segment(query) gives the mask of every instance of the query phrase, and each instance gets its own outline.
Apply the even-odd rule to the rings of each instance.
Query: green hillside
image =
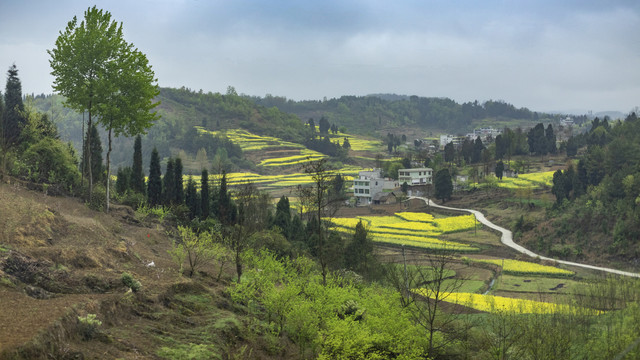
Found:
[[[516,127],[520,126],[527,127],[539,122],[547,122],[560,119],[560,115],[541,113],[524,108],[518,108],[502,101],[468,102],[460,104],[448,98],[434,98],[380,94],[367,96],[344,96],[321,101],[295,101],[280,97],[267,95],[263,98],[257,97],[247,97],[259,105],[267,107],[276,107],[285,112],[295,114],[302,119],[325,117],[332,123],[345,128],[350,132],[375,136],[377,132],[402,127],[415,127],[431,131],[438,130],[456,133],[463,133],[478,127],[490,125],[499,128],[506,126]]]

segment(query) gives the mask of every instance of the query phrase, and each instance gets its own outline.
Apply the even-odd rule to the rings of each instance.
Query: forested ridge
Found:
[[[310,100],[296,101],[281,97],[269,95],[262,97],[248,97],[257,104],[267,107],[276,107],[282,111],[298,115],[302,119],[326,117],[330,122],[346,128],[349,132],[374,135],[376,130],[387,129],[402,126],[412,126],[430,130],[437,129],[454,133],[464,133],[474,129],[481,120],[498,124],[516,121],[524,125],[532,125],[538,122],[547,122],[554,119],[559,119],[560,115],[535,112],[525,108],[518,108],[506,102],[490,100],[483,103],[477,101],[467,102],[460,104],[453,100],[447,98],[408,96],[388,94],[378,94],[366,96],[346,96],[319,101]]]
[[[553,220],[549,229],[540,233],[536,245],[539,249],[558,256],[580,258],[586,253],[597,254],[596,258],[609,258],[637,264],[640,251],[640,123],[635,113],[631,113],[625,120],[611,123],[606,120],[594,119],[588,132],[572,138],[568,144],[568,151],[582,149],[580,155],[563,171],[558,170],[554,175],[553,193],[556,197],[555,209],[550,214]],[[559,239],[555,241],[545,241],[544,238]]]

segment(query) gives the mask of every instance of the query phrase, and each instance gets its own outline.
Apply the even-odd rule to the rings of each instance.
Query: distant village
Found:
[[[358,177],[354,179],[352,188],[356,206],[363,206],[396,203],[401,197],[410,196],[429,196],[433,182],[433,169],[425,167],[406,169],[398,169],[398,180],[382,177],[382,169],[376,169],[364,171],[360,171]],[[453,143],[455,148],[461,147],[465,140],[475,141],[479,137],[486,146],[493,142],[498,135],[502,134],[503,130],[490,127],[483,127],[465,135],[444,134],[440,136],[439,148],[436,148],[436,142],[431,143],[415,140],[415,144],[420,144],[432,153],[443,151],[446,144]],[[557,141],[567,141],[573,134],[574,120],[570,117],[562,119],[556,129]],[[462,175],[457,175],[453,182],[456,186],[467,181],[469,177]],[[504,173],[504,177],[517,177],[517,173],[509,170]],[[406,183],[406,194],[401,189],[401,185]]]

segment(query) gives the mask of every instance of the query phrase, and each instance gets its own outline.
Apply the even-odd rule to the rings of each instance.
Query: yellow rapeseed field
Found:
[[[560,312],[563,313],[571,313],[582,312],[594,315],[600,313],[594,310],[585,309],[562,304],[558,304],[524,299],[519,299],[490,295],[485,295],[470,293],[457,293],[448,293],[440,294],[440,298],[447,302],[453,303],[469,307],[477,310],[494,313],[499,312],[513,312],[521,314],[548,314]],[[427,297],[432,297],[426,289],[416,289],[415,292]]]
[[[428,223],[433,222],[434,218],[431,214],[424,213],[410,212],[400,212],[395,214],[395,216],[400,217],[400,218],[408,221],[421,222],[426,222]]]
[[[525,174],[521,174],[516,178],[509,178],[503,177],[503,179],[498,182],[498,186],[505,188],[514,189],[526,187],[531,188],[537,188],[543,186],[552,186],[553,170],[548,172],[542,172]]]
[[[509,259],[474,259],[473,261],[495,264],[502,267],[504,273],[515,275],[545,275],[566,276],[570,276],[574,275],[574,272],[556,267],[543,265],[535,263]]]
[[[453,220],[439,219],[435,219],[430,215],[426,214],[398,213],[393,216],[361,216],[354,218],[332,218],[331,220],[336,230],[343,232],[353,232],[357,223],[361,220],[367,226],[374,241],[420,247],[434,249],[445,249],[457,251],[468,252],[478,251],[478,249],[470,245],[454,242],[441,240],[436,237],[443,233],[436,220],[444,221],[444,228],[448,231],[460,231],[463,227],[467,228],[466,219],[456,219],[462,217],[452,217]],[[422,221],[410,221],[409,218],[418,219]],[[429,219],[433,220],[433,222],[425,222]]]
[[[458,216],[443,218],[434,219],[434,222],[438,229],[444,233],[452,233],[474,229],[476,225],[476,220],[474,215],[461,215],[463,216]]]

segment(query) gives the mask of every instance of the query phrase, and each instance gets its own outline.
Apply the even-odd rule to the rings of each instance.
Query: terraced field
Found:
[[[439,240],[438,236],[443,234],[474,229],[475,223],[472,215],[457,216],[437,219],[428,214],[400,212],[392,216],[359,216],[355,218],[331,218],[334,229],[341,232],[349,233],[353,232],[357,223],[362,220],[369,229],[374,241],[390,244],[409,246],[413,247],[461,252],[475,252],[480,250],[476,247],[458,242]]]
[[[503,177],[503,179],[498,182],[498,186],[503,188],[512,189],[525,188],[529,188],[550,187],[554,184],[552,183],[553,175],[553,170],[548,172],[541,172],[537,173],[521,174],[516,178],[509,178]]]

